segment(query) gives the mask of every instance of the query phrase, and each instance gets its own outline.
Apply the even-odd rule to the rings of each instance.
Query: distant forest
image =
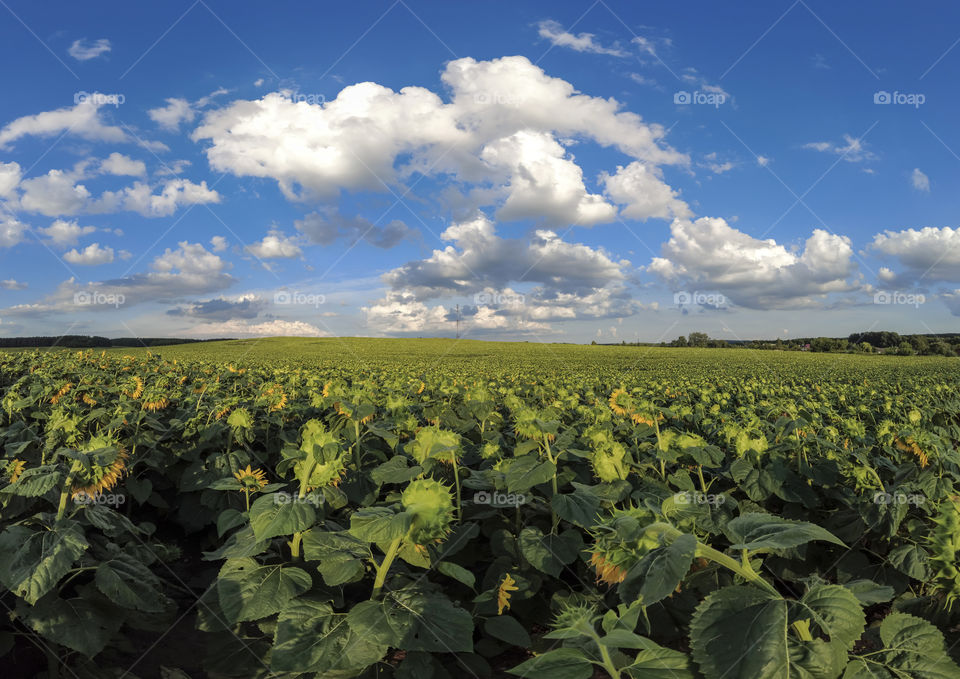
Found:
[[[929,355],[960,356],[960,333],[918,334],[903,335],[890,331],[870,331],[861,333],[855,333],[845,338],[816,337],[767,340],[729,340],[710,338],[707,333],[695,332],[668,342],[662,342],[652,346],[716,348],[748,348],[766,350],[783,350],[846,353],[879,353],[899,355]],[[631,344],[624,341],[621,345]]]
[[[98,336],[66,335],[62,336],[48,336],[0,338],[0,348],[45,348],[49,347],[80,348],[142,347],[151,347],[222,340],[208,340],[173,338],[137,338],[133,337],[112,339]]]

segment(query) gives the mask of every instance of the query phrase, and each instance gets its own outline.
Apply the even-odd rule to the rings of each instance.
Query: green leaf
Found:
[[[690,626],[690,638],[694,658],[707,679],[781,679],[794,676],[806,679],[831,679],[838,676],[846,662],[847,652],[861,635],[865,622],[861,607],[853,594],[841,586],[815,583],[799,601],[790,601],[771,593],[743,585],[726,587],[708,596],[695,612]],[[794,625],[803,625],[814,639],[804,641],[795,630]]]
[[[887,616],[880,625],[880,637],[883,643],[883,650],[850,660],[843,674],[843,679],[955,679],[960,676],[960,667],[951,660],[947,654],[943,637],[939,630],[929,622],[904,613],[894,612]]]
[[[146,612],[158,613],[163,611],[172,603],[163,593],[163,584],[148,568],[135,558],[122,551],[108,561],[103,562],[96,568],[95,581],[98,589],[112,601],[120,606]]]
[[[552,534],[546,535],[537,527],[527,527],[522,530],[519,536],[519,545],[522,553],[529,563],[539,570],[555,577],[559,576],[564,566],[573,562],[576,558],[582,546],[582,538],[579,531],[572,529],[565,531],[559,535]]]
[[[203,553],[203,560],[211,561],[255,556],[265,551],[269,544],[268,540],[257,540],[251,527],[247,524],[229,537],[217,551]]]
[[[371,507],[358,510],[351,516],[349,533],[361,541],[388,544],[398,538],[402,538],[409,530],[412,516],[404,512],[398,513],[387,507]]]
[[[64,520],[57,523],[49,530],[31,530],[23,526],[12,526],[0,534],[0,581],[17,596],[21,597],[30,604],[34,604],[45,594],[55,587],[60,579],[69,572],[75,562],[89,546],[82,529],[75,521]]]
[[[571,648],[558,648],[536,656],[513,668],[508,671],[525,679],[589,679],[593,674],[593,666],[589,659],[579,650]]]
[[[308,573],[298,568],[278,565],[261,566],[252,558],[229,559],[221,569],[216,584],[219,602],[226,619],[233,624],[244,621],[260,619],[277,612],[291,599],[309,589],[313,583]]]
[[[657,646],[650,642],[656,648],[648,648],[640,651],[635,658],[633,663],[622,670],[633,679],[695,679],[690,663],[689,657],[685,653]]]
[[[103,650],[111,638],[119,629],[124,621],[123,610],[105,605],[106,602],[82,596],[69,599],[60,599],[51,595],[40,600],[33,606],[26,608],[23,612],[23,618],[29,627],[48,640],[63,645],[88,657],[94,656]]]
[[[841,546],[846,546],[838,538],[828,531],[812,523],[790,520],[769,514],[749,513],[732,520],[726,525],[726,531],[732,542],[731,550],[780,550],[789,549],[816,540],[829,542]]]
[[[619,594],[622,601],[627,604],[638,601],[645,605],[656,603],[673,593],[689,570],[695,554],[697,541],[693,535],[683,534],[669,545],[651,550],[627,572],[624,580],[619,585]]]
[[[387,646],[378,642],[372,635],[360,633],[347,623],[347,615],[335,613],[329,603],[305,599],[298,599],[289,602],[281,611],[278,617],[271,655],[271,670],[275,672],[314,672],[333,677],[335,672],[345,673],[356,672],[380,660],[387,651]]]
[[[589,491],[589,487],[573,482],[576,492],[569,494],[560,494],[553,496],[551,503],[552,507],[559,517],[575,525],[585,528],[589,528],[595,525],[597,520],[600,504],[599,498]]]
[[[312,504],[306,502],[288,501],[279,501],[283,496],[276,494],[270,494],[259,497],[250,508],[250,522],[257,540],[260,541],[279,536],[284,536],[309,529],[316,521],[316,513]]]
[[[57,470],[57,465],[44,465],[39,467],[27,468],[21,475],[16,482],[3,488],[0,493],[17,495],[24,497],[40,497],[52,489],[61,485],[63,473]]]
[[[438,653],[473,652],[473,616],[468,611],[456,606],[447,598],[440,594],[419,592],[412,590],[399,590],[390,593],[387,605],[392,606],[397,615],[402,621],[403,637],[396,646],[402,650]]]
[[[451,562],[441,561],[437,567],[438,571],[462,583],[471,588],[475,588],[476,578],[472,572],[457,564]]]
[[[881,585],[871,580],[864,579],[847,582],[843,585],[864,605],[872,605],[889,601],[893,598],[895,591],[893,587]]]
[[[370,477],[376,484],[381,485],[387,483],[400,484],[405,483],[419,476],[423,471],[422,467],[418,466],[409,466],[406,458],[399,455],[392,458],[386,462],[370,470]]]
[[[484,624],[484,632],[489,636],[521,648],[528,648],[532,645],[530,637],[526,629],[514,618],[506,613],[502,615],[488,618]]]
[[[525,455],[511,460],[505,475],[508,492],[513,493],[524,492],[537,485],[550,481],[556,474],[556,465],[548,460],[540,461],[536,455]]]

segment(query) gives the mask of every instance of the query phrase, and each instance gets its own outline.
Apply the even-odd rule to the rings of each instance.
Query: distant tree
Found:
[[[925,355],[929,353],[929,342],[926,337],[919,335],[912,335],[908,337],[909,343],[917,354]]]
[[[671,346],[676,347],[688,347],[687,337],[681,336],[672,342],[671,341]]]
[[[874,350],[872,345],[868,342],[864,341],[856,345],[861,352],[868,353],[873,353]]]
[[[706,347],[709,340],[709,337],[707,333],[699,332],[693,332],[688,335],[688,346],[695,347]]]
[[[896,351],[897,355],[907,356],[912,355],[916,352],[910,343],[911,342],[904,341],[899,344]]]

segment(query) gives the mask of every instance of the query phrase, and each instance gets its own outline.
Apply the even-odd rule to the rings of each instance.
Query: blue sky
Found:
[[[451,336],[458,304],[466,337],[542,341],[668,340],[697,329],[725,339],[830,335],[885,329],[907,332],[955,331],[960,310],[960,231],[954,227],[960,196],[960,131],[957,127],[960,7],[877,2],[864,7],[822,2],[665,3],[597,2],[513,3],[375,2],[354,6],[281,2],[98,3],[96,13],[78,3],[5,1],[0,8],[0,78],[5,95],[0,102],[0,335],[71,334],[214,337],[280,335]]]

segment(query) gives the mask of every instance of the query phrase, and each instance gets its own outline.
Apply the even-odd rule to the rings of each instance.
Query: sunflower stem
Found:
[[[70,495],[74,477],[80,466],[80,462],[75,460],[72,465],[63,488],[60,496],[56,518],[57,522],[61,520],[66,512],[67,502]]]
[[[551,478],[552,496],[550,500],[558,495],[558,484],[556,474],[556,461],[552,453],[548,440],[544,438],[545,451],[549,461],[554,464],[555,468],[554,474]],[[551,501],[551,533],[556,534],[559,522],[559,518],[554,508],[553,502]]]
[[[456,514],[458,523],[462,521],[461,496],[461,491],[459,479],[458,464],[456,457],[454,456],[452,461],[455,484],[456,500]]]
[[[385,555],[383,562],[377,567],[377,571],[372,593],[371,598],[378,599],[391,566],[398,552],[404,537],[400,537],[391,542]]]

